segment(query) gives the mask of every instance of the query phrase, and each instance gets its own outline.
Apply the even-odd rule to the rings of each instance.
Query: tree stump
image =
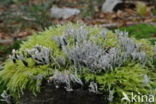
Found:
[[[108,103],[104,102],[104,97],[103,99],[102,95],[89,92],[90,91],[78,89],[71,92],[68,92],[66,91],[62,88],[55,88],[55,86],[51,84],[48,84],[43,87],[42,88],[40,93],[35,96],[30,92],[26,91],[25,92],[23,96],[22,96],[20,100],[20,104],[106,104]]]

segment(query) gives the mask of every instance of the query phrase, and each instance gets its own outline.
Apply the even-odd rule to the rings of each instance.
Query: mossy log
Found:
[[[129,96],[132,92],[136,94],[140,93],[144,95],[152,94],[156,95],[156,75],[155,71],[156,67],[156,44],[152,45],[148,40],[144,39],[138,39],[132,38],[128,36],[128,32],[116,30],[113,32],[107,29],[95,26],[87,26],[83,24],[67,24],[65,25],[58,25],[54,27],[51,27],[42,32],[35,34],[22,44],[20,50],[13,50],[12,54],[9,59],[6,60],[4,67],[4,69],[0,71],[0,84],[5,86],[4,88],[13,98],[16,103],[25,104],[50,104],[51,101],[55,104],[100,104],[108,102],[114,104],[122,104],[121,100],[124,92]],[[50,85],[54,83],[54,86]],[[1,85],[0,89],[3,89]],[[45,85],[42,83],[45,82]]]

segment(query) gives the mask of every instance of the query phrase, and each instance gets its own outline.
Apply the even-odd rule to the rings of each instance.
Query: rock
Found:
[[[81,12],[80,11],[79,9],[71,8],[64,8],[52,7],[51,10],[51,16],[54,18],[60,19],[61,18],[66,19],[72,16],[77,15]]]
[[[104,97],[99,94],[92,93],[86,90],[78,89],[71,92],[68,92],[63,89],[59,88],[55,88],[54,86],[50,84],[51,85],[47,85],[43,87],[42,88],[41,92],[35,96],[30,92],[26,91],[22,97],[21,96],[20,104],[106,104],[109,102],[104,102],[103,98]]]
[[[122,1],[120,0],[106,0],[102,6],[102,12],[113,12],[113,10],[117,4],[122,3]]]

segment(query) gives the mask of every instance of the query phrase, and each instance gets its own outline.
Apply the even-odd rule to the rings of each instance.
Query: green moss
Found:
[[[154,54],[153,49],[153,45],[152,47],[151,42],[146,39],[141,39],[138,41],[139,40],[135,41],[139,44],[140,44],[140,48],[145,52],[146,52],[146,54],[150,55],[148,56],[153,56]]]
[[[141,40],[131,39],[140,46],[139,50],[147,55],[149,61],[151,66],[148,64],[140,64],[140,62],[132,59],[131,57],[129,58],[120,65],[115,65],[119,63],[114,64],[112,68],[107,71],[101,71],[97,73],[92,72],[90,67],[86,65],[83,66],[83,61],[86,62],[86,60],[90,61],[86,55],[85,57],[85,52],[81,54],[82,53],[75,53],[82,50],[78,50],[80,45],[83,50],[87,50],[84,46],[88,44],[90,51],[94,52],[89,54],[93,55],[99,52],[93,50],[92,46],[86,42],[86,44],[81,44],[85,41],[92,42],[94,46],[98,46],[99,50],[104,50],[107,54],[109,50],[115,48],[120,49],[123,53],[119,53],[119,56],[125,53],[124,52],[121,47],[119,40],[119,36],[112,32],[107,30],[106,34],[101,35],[104,29],[99,27],[85,26],[84,24],[68,24],[64,25],[60,25],[47,29],[44,31],[37,34],[36,33],[32,36],[26,41],[24,41],[22,45],[21,43],[21,47],[17,53],[21,54],[27,50],[34,48],[36,45],[40,45],[44,47],[48,48],[53,52],[50,53],[54,60],[52,61],[55,63],[45,64],[36,64],[35,58],[31,58],[26,56],[21,56],[22,58],[16,60],[16,62],[10,59],[6,60],[4,70],[0,71],[0,83],[4,83],[6,85],[7,89],[15,98],[19,98],[21,94],[23,94],[25,90],[28,90],[35,94],[40,91],[42,84],[43,79],[47,79],[51,75],[53,75],[53,71],[58,70],[62,71],[67,70],[77,70],[80,78],[84,76],[86,80],[95,81],[100,85],[99,89],[102,93],[107,92],[114,88],[116,95],[115,101],[120,102],[119,100],[122,96],[122,92],[130,93],[132,91],[136,93],[138,92],[147,94],[150,93],[149,86],[156,89],[156,84],[154,83],[156,76],[151,73],[156,73],[151,68],[155,69],[155,67],[151,61],[154,55],[153,49],[153,45],[151,45],[149,41],[145,40]],[[68,37],[66,41],[68,42],[67,46],[61,46],[52,38],[59,37],[63,36],[68,33],[68,30],[72,30],[73,29],[75,33],[71,33],[73,35],[77,34],[82,35],[86,34],[80,29],[87,31],[87,39],[76,43],[73,37]],[[84,55],[84,59],[79,63],[81,66],[83,71],[81,73],[80,67],[77,67],[70,59],[67,53],[72,52],[72,49],[78,49],[72,54]],[[144,75],[147,75],[153,79],[148,86],[143,86],[143,79]],[[62,48],[67,47],[70,51],[66,53]],[[65,60],[64,64],[60,62],[60,58]],[[70,56],[73,58],[75,57],[75,60],[79,61],[76,56]],[[27,63],[27,65],[23,64],[23,58]],[[94,68],[98,71],[102,67]],[[84,71],[83,69],[88,69]],[[104,54],[99,53],[102,55]]]
[[[0,72],[0,76],[3,76],[1,80],[5,82],[2,83],[6,83],[7,87],[8,90],[13,94],[20,96],[21,92],[22,94],[25,89],[32,91],[35,95],[36,92],[39,92],[40,88],[39,87],[42,82],[42,80],[40,79],[35,79],[35,76],[40,75],[42,75],[44,77],[50,75],[52,73],[50,69],[49,69],[47,65],[43,66],[32,66],[30,65],[29,67],[25,67],[21,62],[17,62],[17,64],[12,63],[14,62],[9,61],[7,63],[6,61],[5,69]]]
[[[155,38],[156,34],[156,26],[151,25],[147,24],[137,24],[139,25],[135,25],[127,27],[120,28],[120,30],[127,30],[125,31],[129,32],[130,36],[134,37],[138,39],[140,39],[145,38],[149,40],[150,40],[153,44],[155,40],[156,42],[156,36]]]
[[[94,80],[99,83],[100,87],[99,89],[102,91],[107,91],[114,90],[116,95],[113,104],[119,104],[123,102],[120,102],[122,97],[123,97],[123,92],[124,92],[128,95],[130,95],[132,92],[137,95],[139,93],[147,95],[146,94],[156,93],[154,89],[156,88],[156,86],[153,86],[153,83],[156,79],[154,79],[154,81],[149,83],[148,85],[144,85],[144,75],[148,75],[151,79],[155,78],[155,76],[149,75],[152,73],[149,73],[148,69],[145,69],[140,65],[131,64],[125,67],[117,68],[114,72],[110,73],[97,75],[93,74],[85,74],[85,79],[89,81],[92,80]],[[154,87],[152,89],[148,86],[152,86]]]
[[[21,45],[21,49],[20,49],[21,51],[26,49],[30,49],[37,45],[39,45],[47,47],[53,49],[55,53],[53,54],[56,56],[62,55],[61,54],[61,53],[58,47],[58,46],[55,41],[52,41],[52,36],[55,36],[63,34],[65,27],[62,26],[62,27],[59,26],[57,27],[52,28],[52,27],[46,30],[45,31],[38,34],[34,34],[33,36],[29,38],[29,40],[25,42]]]

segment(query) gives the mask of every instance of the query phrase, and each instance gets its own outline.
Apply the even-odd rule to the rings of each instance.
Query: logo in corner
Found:
[[[128,96],[124,91],[123,93],[122,93],[124,97],[120,100],[123,101],[121,102],[126,101],[130,102],[130,100]]]

